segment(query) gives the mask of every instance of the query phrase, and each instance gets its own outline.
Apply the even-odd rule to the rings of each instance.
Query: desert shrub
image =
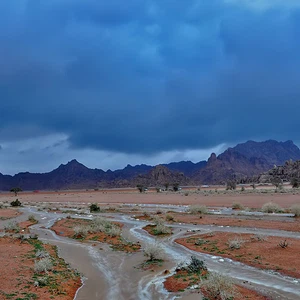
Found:
[[[210,272],[207,278],[208,279],[201,280],[200,286],[205,292],[209,297],[209,299],[219,299],[224,300],[235,299],[233,298],[237,296],[237,293],[236,288],[231,278],[228,277],[224,275],[214,272]]]
[[[154,234],[156,235],[167,234],[171,234],[171,232],[172,232],[170,228],[162,224],[158,224],[153,230]]]
[[[90,227],[90,231],[95,232],[102,232],[112,237],[113,237],[117,236],[121,234],[121,230],[118,226],[107,220],[103,218],[99,217],[93,220],[91,225]]]
[[[42,260],[35,261],[34,268],[35,273],[39,273],[46,272],[52,269],[53,268],[53,264],[50,258],[48,257],[44,258],[40,259]]]
[[[194,244],[200,246],[207,243],[207,241],[201,238],[198,238],[197,241],[196,240]]]
[[[174,217],[172,215],[168,214],[166,216],[166,220],[169,221],[174,221]]]
[[[269,213],[278,213],[283,212],[283,210],[277,203],[269,202],[267,203],[265,203],[262,207],[262,212]]]
[[[232,205],[232,209],[239,209],[243,210],[244,208],[244,207],[241,203],[237,202],[234,202]]]
[[[90,212],[100,212],[100,208],[97,204],[93,203],[95,204],[92,204],[89,206]]]
[[[10,205],[13,207],[18,207],[22,205],[20,201],[17,199],[16,200],[11,202]]]
[[[245,187],[243,185],[241,188],[241,192],[244,192],[245,191]]]
[[[36,286],[43,287],[48,285],[49,283],[49,277],[45,276],[41,276],[43,277],[38,277],[34,284]]]
[[[260,242],[264,241],[267,241],[268,239],[268,237],[264,235],[260,234],[256,234],[252,236],[251,235],[251,239],[255,241],[262,241]]]
[[[36,254],[34,255],[38,258],[45,258],[50,256],[48,252],[44,250],[37,250]]]
[[[198,273],[205,270],[206,272],[207,268],[202,260],[199,259],[194,256],[191,256],[190,262],[187,264],[186,269],[189,273]]]
[[[20,228],[17,222],[15,221],[11,221],[7,223],[4,228],[7,231],[12,231],[18,233],[20,230]]]
[[[86,237],[89,231],[89,228],[86,226],[79,225],[75,226],[73,230],[74,230],[74,233],[76,237],[82,237],[82,238]]]
[[[237,236],[232,239],[230,239],[229,238],[228,243],[229,248],[233,250],[234,249],[240,249],[241,247],[245,242],[243,239]]]
[[[37,221],[34,215],[29,215],[28,217],[28,221],[33,222],[37,222]]]
[[[207,212],[207,207],[204,205],[191,205],[188,210],[190,210],[188,211],[192,214],[206,214]]]
[[[164,252],[162,247],[157,243],[153,244],[149,244],[145,247],[144,252],[144,254],[147,258],[148,256],[148,261],[154,261],[163,259],[163,254]]]
[[[189,196],[189,192],[185,192],[184,194],[185,196]]]
[[[278,245],[282,248],[284,249],[288,247],[289,244],[286,239],[282,241],[280,241]]]
[[[295,217],[300,217],[300,205],[298,204],[294,204],[296,205],[293,205],[290,207],[291,213],[295,214]]]
[[[121,230],[118,226],[114,225],[111,227],[106,229],[105,232],[105,233],[111,237],[115,237],[120,235],[121,234]]]
[[[158,226],[159,225],[163,225],[163,219],[157,216],[153,216],[152,219],[152,220],[154,223],[154,224]]]

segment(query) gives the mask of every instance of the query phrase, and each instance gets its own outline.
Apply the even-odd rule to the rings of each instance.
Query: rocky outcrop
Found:
[[[261,183],[271,183],[273,178],[280,178],[282,182],[287,182],[291,181],[292,178],[295,178],[300,179],[300,160],[296,161],[291,160],[287,161],[286,161],[284,165],[280,166],[276,166],[276,165],[271,169],[268,171],[262,174],[258,177],[258,182]]]

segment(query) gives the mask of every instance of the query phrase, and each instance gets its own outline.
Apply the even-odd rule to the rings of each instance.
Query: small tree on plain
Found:
[[[22,191],[23,190],[19,187],[15,187],[11,189],[10,192],[13,192],[15,195],[16,197],[18,193]]]
[[[179,184],[178,183],[174,183],[173,186],[173,191],[176,192],[179,190]]]
[[[292,186],[292,188],[299,188],[300,186],[300,179],[295,177],[293,177],[290,182]]]
[[[272,178],[271,177],[271,182],[276,188],[276,189],[280,187],[281,185],[282,187],[282,181],[280,177],[276,176]]]
[[[235,190],[236,188],[236,182],[232,180],[230,181],[228,181],[226,185],[226,190]]]
[[[141,185],[137,185],[137,188],[141,194],[142,193],[145,192],[146,188],[145,186]]]

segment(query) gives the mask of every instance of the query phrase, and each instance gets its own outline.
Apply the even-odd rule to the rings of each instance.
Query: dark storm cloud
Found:
[[[153,153],[165,150],[206,148],[225,142],[229,143],[249,139],[275,138],[279,139],[298,138],[300,95],[300,9],[291,5],[254,8],[236,1],[196,0],[177,1],[169,0],[129,1],[113,0],[108,3],[94,0],[17,1],[13,0],[0,2],[0,133],[2,140],[40,135],[44,133],[63,133],[68,135],[72,148],[89,148],[134,153]]]

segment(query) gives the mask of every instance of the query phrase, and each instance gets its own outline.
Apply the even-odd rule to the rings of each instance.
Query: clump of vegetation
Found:
[[[198,238],[195,242],[194,244],[198,246],[199,246],[203,245],[207,243],[207,241],[201,238]]]
[[[53,265],[52,261],[48,256],[37,261],[35,261],[34,268],[35,273],[40,273],[47,272],[53,269]]]
[[[7,223],[4,228],[6,232],[7,231],[11,231],[17,233],[21,232],[20,231],[20,228],[17,222],[15,221],[11,221]]]
[[[173,186],[173,191],[175,192],[179,191],[179,184],[178,183],[174,183]]]
[[[207,207],[204,205],[191,205],[188,210],[191,214],[206,214],[207,212]]]
[[[284,249],[287,248],[289,244],[286,239],[282,241],[279,242],[281,243],[277,244],[282,248]]]
[[[11,202],[10,205],[13,207],[20,207],[22,205],[20,201],[17,199],[16,200]]]
[[[292,177],[290,183],[292,186],[292,188],[299,188],[300,186],[300,178],[293,177],[293,179]]]
[[[210,299],[217,299],[224,300],[235,299],[233,298],[237,296],[237,293],[236,288],[231,278],[228,277],[224,275],[214,272],[210,272],[207,277],[207,278],[203,280],[202,278],[200,285],[200,286],[208,297]]]
[[[245,187],[243,185],[241,188],[241,192],[244,192],[245,191]]]
[[[264,235],[260,234],[256,234],[254,235],[250,238],[254,241],[260,241],[258,242],[267,241],[268,239],[268,237]]]
[[[94,233],[98,232],[102,232],[112,237],[113,237],[117,236],[121,234],[121,230],[120,227],[107,220],[103,218],[98,217],[93,220],[89,230]]]
[[[149,244],[145,247],[144,252],[144,254],[147,258],[148,256],[148,261],[153,262],[153,261],[162,260],[164,252],[162,247],[157,243],[153,244]]]
[[[262,207],[262,212],[267,213],[282,213],[283,211],[283,210],[277,203],[271,202],[267,202],[269,203],[265,203]]]
[[[141,184],[137,185],[137,189],[138,189],[140,193],[143,193],[147,191],[147,187],[146,187],[143,185],[139,185]]]
[[[236,209],[243,210],[244,208],[244,207],[241,203],[237,202],[233,202],[232,207],[232,209]]]
[[[168,227],[162,224],[160,224],[156,225],[153,229],[153,233],[156,235],[158,235],[171,234],[172,232],[171,228]]]
[[[290,208],[291,214],[292,212],[295,216],[296,217],[300,217],[300,206],[299,204],[295,204],[291,206]]]
[[[235,236],[237,237],[232,238],[234,239],[229,239],[228,241],[228,245],[231,250],[238,249],[240,249],[245,242],[241,237]]]
[[[29,215],[28,217],[28,221],[32,222],[33,223],[37,223],[38,222],[34,215]]]
[[[95,202],[93,205],[92,203],[89,207],[91,213],[94,212],[100,212],[100,208]]]
[[[277,191],[277,188],[282,188],[282,181],[280,177],[279,176],[275,176],[273,177],[272,177],[270,181],[271,181],[271,182],[276,188]]]
[[[87,226],[77,225],[79,226],[75,226],[73,230],[74,230],[74,234],[76,238],[85,238],[87,235],[89,231],[89,230],[88,226]]]
[[[236,182],[232,180],[230,182],[229,180],[226,184],[226,190],[235,190],[236,188]]]
[[[199,273],[203,271],[207,271],[207,266],[206,268],[205,263],[201,260],[195,257],[196,256],[191,256],[190,262],[189,262],[185,268],[189,273]]]
[[[172,215],[168,214],[166,216],[166,220],[169,221],[174,221],[174,217]]]

